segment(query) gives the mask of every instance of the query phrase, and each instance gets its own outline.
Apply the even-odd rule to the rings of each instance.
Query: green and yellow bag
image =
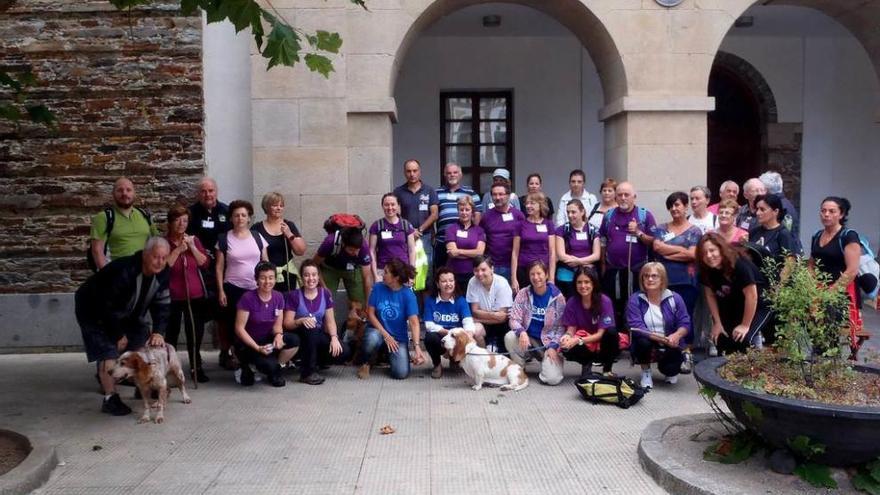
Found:
[[[575,384],[579,392],[584,399],[595,404],[600,403],[607,403],[614,404],[621,408],[625,409],[638,402],[645,395],[645,390],[637,385],[631,379],[609,373],[609,374],[590,373],[590,374],[577,380]]]

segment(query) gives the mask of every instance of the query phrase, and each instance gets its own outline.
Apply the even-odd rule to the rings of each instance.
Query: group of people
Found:
[[[252,366],[273,386],[283,386],[282,366],[298,355],[302,383],[321,384],[320,367],[353,359],[359,378],[366,379],[378,354],[386,354],[392,377],[402,379],[426,360],[421,343],[432,363],[431,377],[442,377],[442,337],[453,328],[463,328],[491,352],[505,353],[520,364],[533,359],[540,361],[539,380],[551,386],[562,382],[564,360],[580,363],[585,374],[598,362],[607,373],[624,347],[642,368],[641,385],[653,387],[652,362],[671,384],[692,368],[691,350],[703,331],[711,352],[736,352],[773,342],[773,322],[763,294],[768,281],[743,244],[777,260],[779,268],[802,252],[797,233],[798,212],[782,194],[782,177],[771,171],[742,185],[746,204],[738,205],[739,186],[731,181],[723,183],[716,203],[704,185],[668,195],[668,222],[658,224],[653,213],[638,205],[634,184],[607,179],[601,183],[598,198],[583,188],[587,178],[581,169],[569,173],[569,189],[555,205],[542,191],[540,174],[529,175],[525,196],[513,194],[508,170],[498,169],[484,198],[463,184],[461,168],[452,162],[444,167],[445,186],[435,189],[422,181],[419,161],[409,160],[404,163],[406,182],[381,198],[383,216],[365,229],[347,226],[327,234],[312,257],[296,266],[293,258],[305,255],[306,244],[296,225],[284,218],[284,199],[279,193],[266,193],[261,204],[266,219],[253,224],[254,209],[248,201],[218,202],[216,182],[206,177],[199,182],[197,203],[169,209],[167,234],[160,238],[146,211],[136,208],[132,181],[120,178],[113,189],[114,206],[93,218],[90,249],[99,271],[77,291],[77,312],[89,361],[98,361],[98,375],[105,393],[104,412],[126,414],[107,372],[122,349],[176,343],[183,327],[193,379],[207,381],[199,351],[206,321],[217,321],[221,365],[232,367],[237,359],[236,381],[247,387],[255,382]],[[829,197],[820,204],[823,229],[812,238],[811,258],[852,296],[852,324],[860,325],[855,277],[860,255],[858,235],[845,227],[851,204],[844,198]],[[342,281],[351,307],[365,307],[366,329],[357,341],[336,326],[333,295]],[[412,290],[416,256],[425,253],[430,273],[425,292]]]

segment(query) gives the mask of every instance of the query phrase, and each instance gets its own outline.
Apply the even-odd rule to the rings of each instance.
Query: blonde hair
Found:
[[[658,262],[647,262],[640,271],[639,276],[639,286],[642,291],[645,292],[644,281],[645,276],[648,272],[655,271],[659,275],[661,284],[660,290],[662,291],[668,288],[668,281],[667,272],[664,265]]]
[[[283,195],[277,192],[269,192],[264,195],[261,202],[261,206],[264,212],[268,215],[269,211],[271,207],[279,203],[284,204],[284,199]]]
[[[474,203],[472,197],[469,195],[465,195],[460,197],[457,201],[457,206],[467,205],[470,206],[472,211],[474,210]]]
[[[540,192],[527,193],[524,204],[529,202],[533,202],[539,205],[539,213],[543,220],[549,218],[549,207],[546,200],[546,196]]]

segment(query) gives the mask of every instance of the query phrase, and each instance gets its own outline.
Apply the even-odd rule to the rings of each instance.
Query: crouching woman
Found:
[[[505,336],[505,346],[510,352],[511,360],[524,367],[526,358],[533,357],[541,361],[542,365],[538,378],[543,383],[549,385],[557,385],[563,380],[563,358],[560,348],[560,339],[565,333],[560,319],[565,309],[566,301],[560,290],[553,284],[548,282],[548,267],[541,259],[530,262],[527,268],[530,284],[518,292],[511,308],[509,324],[511,329]],[[537,348],[542,350],[528,350]]]
[[[276,273],[276,265],[264,261],[257,264],[255,268],[256,289],[245,292],[238,302],[235,322],[236,350],[241,366],[240,384],[244,386],[254,385],[254,376],[250,365],[253,364],[259,372],[265,374],[270,384],[276,387],[283,387],[286,383],[282,376],[280,363],[289,361],[297,351],[300,339],[293,333],[283,334],[282,323],[284,304],[283,296],[274,290]]]
[[[619,339],[611,299],[601,293],[601,285],[596,271],[589,267],[580,266],[575,274],[575,285],[576,295],[567,301],[561,322],[566,328],[566,333],[559,340],[565,359],[581,363],[583,376],[591,372],[592,363],[601,362],[604,372],[611,372],[614,361],[620,352]]]
[[[647,388],[653,388],[651,365],[652,361],[657,361],[659,372],[666,376],[665,382],[672,384],[676,383],[684,357],[683,350],[686,338],[691,333],[691,323],[683,297],[667,288],[667,277],[665,268],[661,263],[649,262],[644,265],[639,276],[640,289],[629,298],[626,310],[627,321],[632,335],[632,353],[634,361],[642,367],[641,386]]]

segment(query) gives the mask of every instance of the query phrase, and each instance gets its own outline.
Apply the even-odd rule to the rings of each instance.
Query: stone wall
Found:
[[[89,231],[89,217],[110,202],[113,179],[124,174],[134,181],[141,205],[163,215],[171,203],[191,194],[193,181],[204,171],[201,24],[200,16],[182,17],[172,4],[158,3],[129,13],[116,11],[107,1],[60,0],[21,0],[0,5],[0,65],[7,70],[30,68],[40,82],[29,95],[29,101],[46,104],[58,117],[57,132],[27,123],[18,128],[0,121],[0,293],[29,293],[73,290],[89,273],[84,263]]]

